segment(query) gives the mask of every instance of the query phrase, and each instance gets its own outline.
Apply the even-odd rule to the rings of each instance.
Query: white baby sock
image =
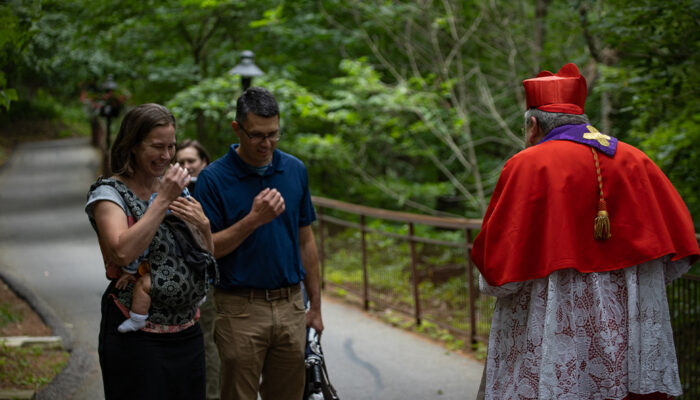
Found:
[[[143,315],[135,313],[131,311],[129,312],[130,318],[124,321],[118,328],[119,332],[123,333],[140,330],[141,328],[145,327],[146,323],[146,319],[148,318],[148,314]]]

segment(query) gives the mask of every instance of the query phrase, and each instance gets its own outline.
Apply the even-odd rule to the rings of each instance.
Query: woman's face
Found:
[[[176,154],[176,160],[182,167],[186,168],[192,177],[197,177],[202,170],[208,164],[203,159],[199,157],[198,151],[193,147],[187,147],[179,150]]]
[[[137,173],[141,172],[154,177],[159,177],[164,174],[174,156],[175,150],[175,128],[171,125],[166,126],[159,126],[150,131],[144,139],[133,151],[135,157]]]

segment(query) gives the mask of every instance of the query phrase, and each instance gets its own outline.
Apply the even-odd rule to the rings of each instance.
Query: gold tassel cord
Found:
[[[607,211],[607,205],[604,196],[602,184],[602,176],[598,156],[596,149],[591,147],[595,163],[600,198],[598,204],[598,210],[594,222],[594,240],[608,240],[611,236],[610,221],[608,212]]]
[[[605,200],[602,199],[598,202],[603,204],[602,207],[600,205],[596,216],[594,222],[594,238],[597,240],[605,240],[611,237],[610,228],[610,222],[608,213],[606,209]]]

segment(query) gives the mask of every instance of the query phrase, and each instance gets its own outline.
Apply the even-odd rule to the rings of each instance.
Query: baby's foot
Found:
[[[131,311],[129,312],[130,318],[125,320],[118,328],[119,333],[123,333],[140,330],[141,328],[145,327],[148,314],[143,315],[135,313]]]

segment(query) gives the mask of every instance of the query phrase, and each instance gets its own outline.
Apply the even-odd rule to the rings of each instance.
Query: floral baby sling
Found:
[[[159,227],[149,246],[147,260],[150,265],[151,283],[150,295],[151,301],[148,321],[153,324],[168,325],[183,325],[193,320],[199,303],[205,295],[210,281],[218,282],[218,270],[215,259],[202,245],[201,233],[190,228],[184,221],[173,215],[167,215]],[[145,212],[147,204],[141,200],[123,183],[115,179],[100,179],[90,187],[90,193],[101,185],[108,185],[115,188],[122,197],[135,221],[139,220]],[[117,290],[115,294],[116,300],[128,309],[131,307],[133,284],[129,284],[125,290]],[[91,222],[96,231],[95,220],[91,218]]]

